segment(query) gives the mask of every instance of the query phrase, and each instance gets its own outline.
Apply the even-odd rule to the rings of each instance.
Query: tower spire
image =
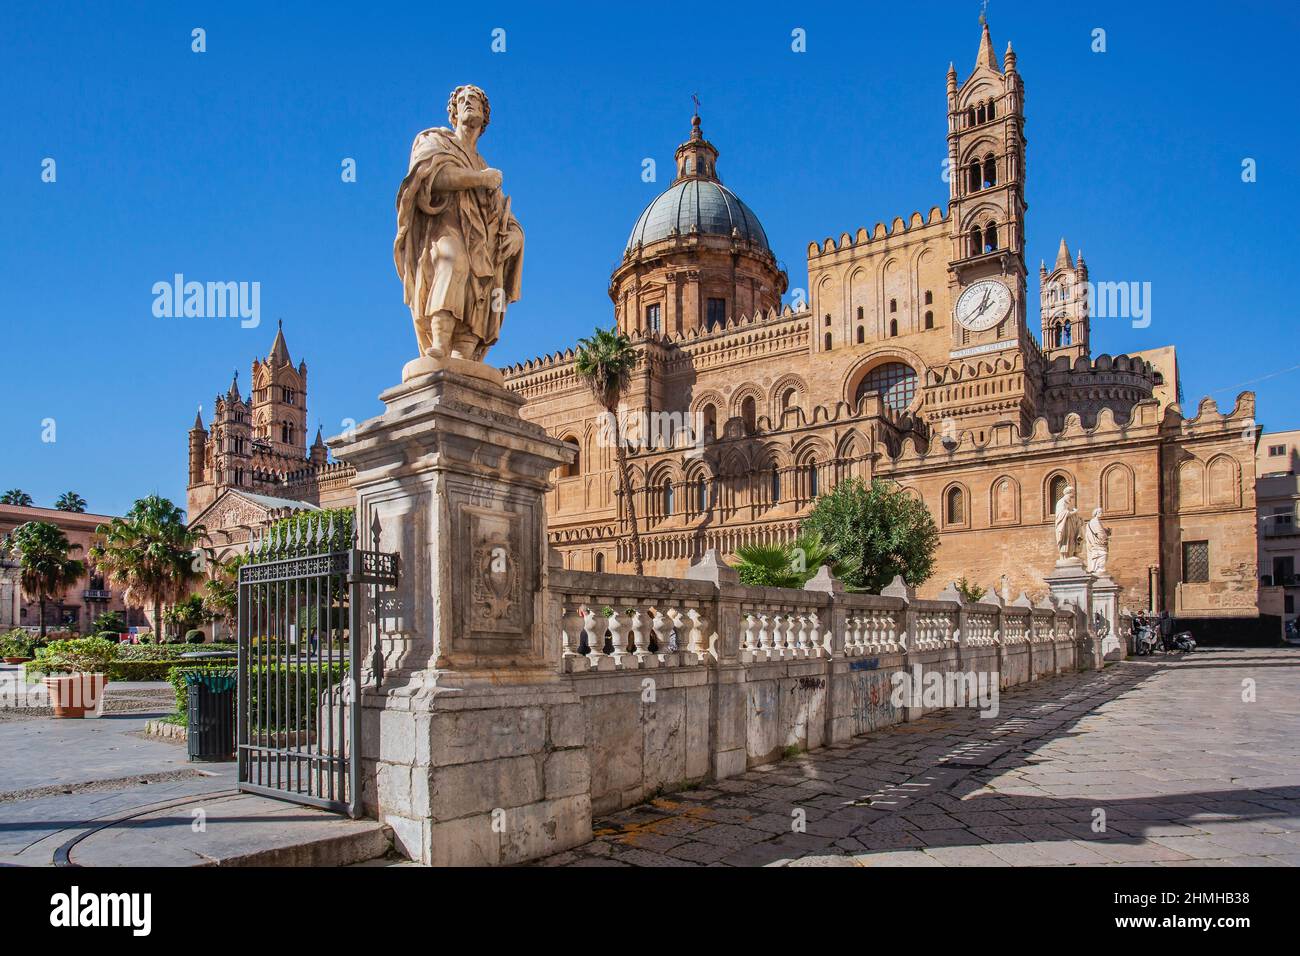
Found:
[[[292,364],[286,342],[283,335],[282,320],[278,320],[277,333],[268,356],[268,362],[275,366]]]
[[[976,61],[976,70],[981,66],[986,66],[1000,73],[1000,68],[997,56],[994,49],[986,16],[981,12],[980,19],[982,30],[981,39]]]
[[[1067,268],[1071,266],[1072,260],[1065,238],[1062,236],[1056,260],[1054,266],[1055,269]]]

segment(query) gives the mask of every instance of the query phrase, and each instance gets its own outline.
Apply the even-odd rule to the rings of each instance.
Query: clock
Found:
[[[1010,291],[1003,283],[995,280],[982,280],[966,288],[958,299],[955,311],[956,320],[965,328],[971,331],[984,331],[994,327],[1006,318],[1011,308],[1012,298]]]

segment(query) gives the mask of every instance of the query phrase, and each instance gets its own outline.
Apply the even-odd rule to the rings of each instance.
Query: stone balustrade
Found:
[[[915,701],[896,706],[894,690],[902,673],[922,679],[960,674],[984,675],[997,690],[1076,668],[1100,666],[1099,648],[1080,612],[1073,605],[1034,604],[1024,596],[1008,603],[993,593],[972,604],[951,585],[934,600],[920,600],[898,579],[880,595],[848,592],[824,570],[803,589],[748,587],[711,552],[684,580],[566,570],[551,565],[545,597],[546,646],[549,661],[581,700],[591,772],[591,806],[596,814],[630,806],[660,792],[733,775],[800,750],[813,749],[901,721],[914,719],[935,706]]]

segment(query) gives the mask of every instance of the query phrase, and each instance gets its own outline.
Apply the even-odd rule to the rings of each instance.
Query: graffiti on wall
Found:
[[[877,671],[853,673],[850,679],[852,698],[853,735],[863,734],[898,721],[898,714],[892,698],[892,685],[889,674]]]

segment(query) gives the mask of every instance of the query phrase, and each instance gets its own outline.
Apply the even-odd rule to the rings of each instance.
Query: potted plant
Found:
[[[0,658],[7,664],[21,664],[31,660],[38,640],[18,627],[0,636]]]
[[[113,643],[98,636],[77,639],[53,641],[43,649],[37,659],[40,669],[47,675],[44,679],[55,717],[80,718],[88,714],[97,718],[102,711],[105,687],[108,681],[106,672],[110,664],[116,658],[117,646]]]

